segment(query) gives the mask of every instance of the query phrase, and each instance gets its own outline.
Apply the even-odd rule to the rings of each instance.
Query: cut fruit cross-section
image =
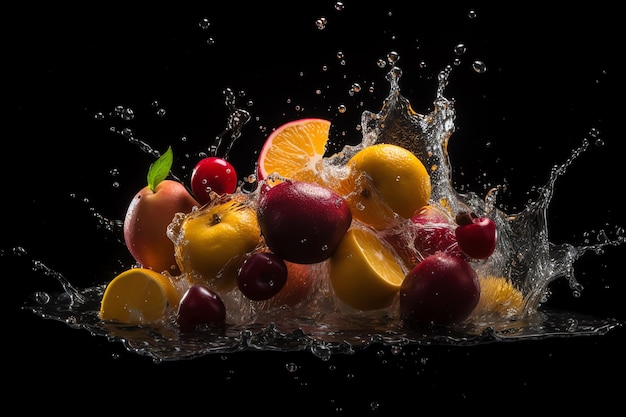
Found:
[[[276,173],[280,178],[271,177],[272,181],[268,181],[269,186],[281,182],[281,178],[311,182],[315,182],[318,178],[318,164],[325,155],[331,121],[315,118],[306,118],[285,123],[270,134],[263,145],[257,161],[257,175],[259,180],[264,180]]]

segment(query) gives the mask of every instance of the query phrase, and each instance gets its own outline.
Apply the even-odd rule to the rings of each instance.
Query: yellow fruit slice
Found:
[[[392,302],[399,290],[405,274],[389,247],[378,238],[374,231],[370,229],[353,227],[347,233],[329,261],[329,272],[331,284],[336,296],[351,307],[362,310],[370,310],[388,307]]]
[[[490,275],[480,278],[480,282],[481,292],[479,301],[472,314],[475,316],[480,316],[496,314],[496,315],[507,318],[512,318],[520,314],[523,308],[523,295],[512,283],[509,279]]]
[[[380,143],[361,149],[347,162],[348,174],[342,182],[340,190],[350,207],[354,218],[379,230],[388,227],[394,218],[394,213],[406,219],[410,218],[418,210],[428,204],[431,194],[431,184],[430,177],[423,163],[410,151],[397,145]]]
[[[107,286],[102,298],[99,315],[101,320],[132,324],[142,324],[153,323],[161,320],[169,309],[177,306],[181,298],[184,287],[178,288],[172,280],[174,279],[150,269],[142,268],[134,268],[125,271],[116,276]]]
[[[318,165],[321,161],[326,150],[331,122],[327,120],[316,118],[306,118],[285,123],[270,134],[263,145],[257,161],[257,174],[260,180],[266,179],[273,174],[277,174],[281,177],[311,182],[315,182],[318,177]],[[279,179],[267,182],[271,185],[278,183]]]

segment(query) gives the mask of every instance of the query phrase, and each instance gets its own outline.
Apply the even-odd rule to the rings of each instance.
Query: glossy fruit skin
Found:
[[[237,276],[237,282],[239,290],[248,298],[255,301],[267,300],[277,294],[284,286],[287,280],[288,274],[287,267],[283,259],[273,253],[267,252],[256,252],[246,259],[239,270]]]
[[[177,312],[176,321],[179,327],[182,332],[192,332],[196,330],[197,326],[206,325],[224,325],[226,320],[226,310],[225,305],[217,293],[205,286],[200,284],[195,284],[190,287],[181,298]]]
[[[432,254],[438,251],[450,253],[461,257],[466,258],[464,253],[459,247],[455,233],[456,223],[441,210],[431,205],[428,205],[419,210],[411,219],[414,226],[413,231],[415,237],[414,242],[416,250],[424,257]]]
[[[211,190],[218,194],[231,194],[235,191],[238,184],[237,172],[231,163],[225,159],[219,157],[211,156],[199,160],[192,171],[191,178],[191,189],[196,199],[203,205],[207,203],[211,200],[210,193]]]
[[[401,319],[407,324],[426,324],[447,325],[461,321],[467,318],[477,305],[480,297],[480,285],[477,274],[468,262],[454,255],[438,252],[427,257],[415,266],[406,276],[401,285],[399,296],[399,306]]]
[[[175,247],[175,257],[182,272],[189,274],[194,283],[204,284],[221,293],[237,287],[236,277],[237,272],[244,260],[246,254],[253,251],[260,244],[262,240],[255,209],[249,206],[240,199],[230,198],[223,201],[216,201],[214,205],[207,205],[189,215],[180,223],[179,227],[171,229],[177,243]]]
[[[352,221],[352,214],[344,199],[336,193],[328,188],[319,184],[300,181],[284,181],[272,187],[263,187],[260,192],[257,210],[257,215],[262,234],[269,249],[286,261],[304,264],[318,263],[330,258],[350,226]]]
[[[158,272],[167,271],[172,274],[180,273],[174,254],[174,245],[167,235],[167,228],[178,212],[187,213],[191,212],[194,206],[200,205],[180,182],[172,180],[163,180],[156,187],[154,192],[147,186],[141,189],[130,202],[126,212],[123,227],[123,233],[126,246],[133,257],[142,267],[154,270]]]
[[[487,259],[494,251],[497,244],[497,228],[495,222],[491,219],[487,217],[479,217],[472,213],[460,213],[456,218],[458,225],[455,230],[455,235],[461,250],[471,258],[476,259]]]

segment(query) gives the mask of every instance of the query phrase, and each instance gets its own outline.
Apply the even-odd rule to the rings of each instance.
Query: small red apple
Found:
[[[319,184],[302,181],[291,181],[287,180],[268,188],[262,189],[259,196],[257,215],[262,234],[269,249],[284,260],[304,264],[311,264],[320,262],[330,258],[350,226],[352,221],[352,215],[344,199],[332,190]]]
[[[461,250],[471,258],[478,259],[486,259],[494,252],[497,242],[497,230],[495,222],[491,219],[487,217],[479,217],[474,213],[466,212],[462,212],[456,215],[456,221],[458,225],[455,230],[456,239]]]
[[[477,274],[467,261],[457,256],[441,252],[436,252],[418,263],[406,276],[401,285],[399,293],[399,303],[400,315],[405,323],[412,324],[416,323],[446,325],[461,321],[467,318],[477,305],[480,297],[480,285]]]
[[[124,240],[129,251],[133,257],[142,267],[160,272],[167,271],[175,275],[180,273],[176,262],[174,245],[167,235],[167,228],[178,212],[187,213],[200,204],[191,195],[182,183],[174,180],[164,179],[169,172],[171,165],[171,147],[157,161],[150,166],[148,177],[148,184],[133,197],[126,211],[123,227]]]

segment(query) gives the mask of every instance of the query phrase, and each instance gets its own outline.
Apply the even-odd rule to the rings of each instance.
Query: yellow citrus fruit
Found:
[[[99,315],[101,320],[132,324],[140,324],[153,323],[162,319],[169,309],[177,306],[188,284],[184,278],[168,276],[147,268],[134,268],[122,272],[109,282],[102,297]]]
[[[266,179],[273,174],[277,174],[281,177],[310,182],[315,182],[318,177],[318,165],[322,160],[326,150],[331,122],[327,120],[315,118],[306,118],[292,121],[284,124],[272,132],[266,140],[262,148],[257,161],[257,174],[260,180]],[[270,186],[279,183],[280,179],[269,181]]]
[[[347,164],[348,174],[342,179],[340,192],[345,198],[351,208],[354,218],[377,229],[383,229],[393,223],[395,214],[407,219],[414,215],[416,211],[428,204],[431,194],[431,186],[430,177],[423,163],[410,151],[397,145],[380,143],[363,148],[350,158]]]
[[[360,227],[353,227],[347,233],[329,261],[329,274],[332,287],[336,296],[351,307],[362,310],[370,310],[383,308],[389,306],[398,292],[405,276],[405,272],[398,263],[392,250],[381,241],[373,230]]]
[[[523,294],[514,286],[510,280],[503,277],[493,276],[488,276],[480,277],[480,282],[481,292],[479,301],[472,314],[475,316],[480,316],[496,314],[502,317],[512,318],[520,314],[523,308]]]
[[[229,198],[220,199],[209,205],[188,215],[180,224],[179,229],[174,234],[176,260],[182,272],[187,273],[193,282],[204,284],[217,291],[228,291],[236,286],[236,274],[244,259],[245,254],[256,248],[261,243],[261,234],[255,210],[241,198]]]

